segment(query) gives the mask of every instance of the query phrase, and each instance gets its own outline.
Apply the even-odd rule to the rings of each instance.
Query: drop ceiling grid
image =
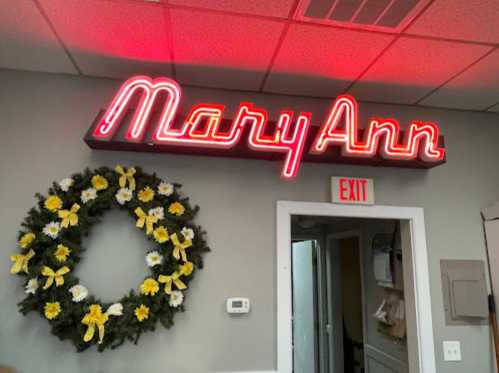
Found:
[[[107,70],[113,70],[108,67],[119,66],[127,63],[128,61],[104,55],[95,60],[91,69],[84,69],[83,74],[89,76],[101,76],[123,78],[135,70],[139,69],[148,73],[172,76],[171,68],[165,68],[165,63],[159,64],[153,62],[151,63],[141,61],[134,66],[129,72],[127,68],[120,73],[114,74],[107,71],[99,72],[100,65],[108,65]],[[279,17],[284,17],[276,13],[268,14],[257,14],[260,13],[266,13],[261,11],[248,11],[239,9],[233,9],[233,2],[224,1],[222,2],[207,0],[185,0],[185,2],[190,2],[191,6],[198,7],[200,12],[205,12],[207,17],[211,17],[215,14],[235,16],[237,14],[243,18],[251,19],[253,18],[263,20],[275,20]],[[170,10],[180,9],[189,10],[183,5],[178,5],[184,2],[183,0],[170,0],[170,4],[165,3],[152,3],[141,0],[87,0],[86,3],[93,2],[116,4],[124,5],[131,7],[153,6],[157,8],[164,7]],[[431,33],[421,36],[414,36],[418,29],[409,27],[407,32],[411,34],[406,36],[409,38],[427,40],[448,40],[450,36],[445,34]],[[449,86],[445,85],[440,88],[444,90],[450,89],[454,83],[466,78],[467,74],[473,74],[474,68],[470,67],[471,73],[466,72],[469,70],[463,68],[462,74],[461,74],[449,81]],[[468,43],[482,45],[497,45],[498,40],[492,39],[488,36],[485,38],[475,38]],[[442,0],[435,0],[434,3],[420,16],[431,17],[433,12],[441,7]],[[210,10],[206,7],[196,6],[195,2],[208,4],[213,3],[215,6],[220,8],[222,3],[226,3],[230,6],[228,10],[222,8],[220,9]],[[260,88],[250,84],[240,87],[233,84],[228,84],[228,89],[240,89],[257,90]],[[431,104],[431,97],[435,98],[441,93],[437,90],[427,99],[423,100],[422,106],[426,106],[430,105],[435,106],[438,104]],[[341,27],[333,27],[322,25],[316,25],[332,32],[335,30],[341,30],[352,31]],[[174,51],[172,47],[166,58],[167,62],[166,65],[170,65],[170,62],[176,62],[173,55]],[[50,19],[45,21],[53,21],[57,32],[61,33],[61,38],[66,39],[67,37],[54,22],[53,15],[49,15]],[[313,24],[302,21],[298,22],[287,19],[291,25],[311,25]],[[78,63],[81,57],[73,50],[69,50],[67,54],[69,59],[76,54]],[[388,35],[383,33],[366,31],[360,31],[372,35]],[[55,2],[61,2],[57,0],[38,0],[44,5],[48,2],[54,3]],[[267,67],[267,74],[272,74],[271,64],[269,63]],[[163,21],[166,30],[171,27],[171,23]],[[46,71],[50,71],[47,67],[35,67],[35,69]],[[279,43],[276,43],[273,53],[275,53],[277,58],[278,54],[276,53]],[[201,82],[194,81],[192,85],[206,85]],[[375,100],[379,102],[379,97],[386,97],[382,94],[378,94]],[[481,62],[476,65],[476,69],[482,69]],[[322,94],[317,95],[310,91],[309,96],[322,96]],[[56,52],[60,55],[65,55],[59,48]],[[73,0],[66,0],[62,6],[66,5]],[[493,99],[492,94],[487,100],[487,104]],[[35,0],[23,0],[32,4]],[[496,110],[491,104],[488,110]],[[280,0],[282,4],[288,2],[288,0]],[[459,0],[461,4],[465,4],[466,0]],[[70,68],[72,73],[75,73],[74,68]],[[57,38],[56,34],[51,36],[51,38]],[[167,41],[166,44],[171,46],[171,42]],[[9,0],[9,6],[12,7],[12,4]],[[476,2],[476,0],[471,0],[471,3]],[[16,4],[22,4],[21,0]],[[495,18],[495,12],[491,12]],[[450,35],[451,39],[456,35]],[[499,103],[499,97],[495,100]],[[13,68],[20,68],[17,65]],[[264,4],[261,0],[259,4]],[[413,24],[418,25],[418,21]],[[191,84],[187,80],[186,84]],[[192,7],[191,11],[196,10]],[[54,29],[51,33],[54,34]],[[61,48],[64,49],[64,44]],[[222,82],[221,86],[225,85]],[[263,73],[265,76],[265,69]]]
[[[497,104],[493,106],[488,108],[487,111],[491,112],[495,112],[499,113],[499,101]]]
[[[486,53],[490,51],[491,47],[457,43],[400,37],[351,88],[348,92],[361,99],[372,101],[377,101],[379,97],[383,97],[388,102],[406,104],[413,104],[426,94],[442,84],[470,65]]]
[[[122,2],[94,0],[38,0],[40,4],[84,75],[120,78],[125,78],[131,75],[147,71],[155,75],[171,75],[170,55],[168,42],[166,36],[166,28],[163,6],[145,2]]]
[[[33,1],[29,0],[19,0],[14,7],[11,0],[0,0],[0,9],[10,8],[8,12],[0,12],[0,68],[14,68],[31,71],[41,70],[54,73],[60,73],[77,74],[76,70],[50,26]]]
[[[437,90],[418,102],[424,105],[439,107],[449,107],[453,105],[457,105],[461,108],[471,110],[485,110],[499,102],[499,49],[494,48],[475,64],[458,75]]]
[[[171,13],[172,29],[175,60],[175,67],[179,81],[183,83],[218,88],[223,88],[258,91],[270,62],[285,24],[284,20],[280,22],[233,15],[219,14],[211,14],[208,18],[203,11],[197,11],[172,8]]]
[[[263,91],[267,92],[325,97],[333,97],[341,93],[352,83],[367,66],[394,39],[394,35],[385,35],[366,33],[344,29],[327,29],[311,24],[292,24],[282,44],[274,64],[271,69]],[[319,65],[316,61],[322,61]]]
[[[405,32],[416,35],[447,38],[457,40],[497,44],[499,43],[499,7],[499,1],[495,0],[435,0],[433,3]]]
[[[289,14],[293,7],[296,0],[259,0],[245,1],[223,0],[168,0],[168,4],[174,6],[184,6],[202,9],[208,9],[231,13],[237,13],[249,15],[257,15],[271,17],[276,17],[284,19],[287,19]]]

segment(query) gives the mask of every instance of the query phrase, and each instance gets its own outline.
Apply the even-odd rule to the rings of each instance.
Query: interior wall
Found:
[[[492,358],[488,326],[446,327],[444,321],[439,266],[440,259],[485,259],[484,244],[479,210],[499,199],[499,172],[495,161],[499,158],[499,116],[494,114],[473,113],[360,103],[362,124],[368,114],[393,117],[405,123],[414,118],[438,121],[445,137],[448,151],[446,164],[428,171],[335,165],[303,164],[297,179],[285,182],[279,178],[281,164],[262,161],[167,155],[92,151],[83,143],[82,138],[98,112],[112,97],[121,83],[113,80],[3,71],[0,75],[0,172],[0,253],[2,257],[0,279],[0,363],[17,367],[22,373],[92,373],[173,372],[186,373],[272,370],[276,368],[276,282],[275,213],[277,200],[329,202],[330,176],[359,176],[375,178],[376,203],[403,206],[419,206],[424,208],[430,264],[432,304],[438,373],[492,372]],[[130,345],[101,354],[93,350],[77,355],[69,345],[50,335],[47,323],[36,314],[25,317],[18,313],[16,305],[23,295],[20,280],[8,274],[10,263],[8,256],[16,250],[16,233],[26,212],[34,203],[33,193],[45,192],[50,183],[84,168],[118,163],[126,165],[138,164],[162,177],[184,184],[183,191],[202,207],[197,220],[207,231],[212,252],[206,255],[206,267],[197,276],[186,298],[187,312],[177,317],[175,327],[169,331],[161,330],[143,336],[138,346]],[[240,100],[248,100],[272,109],[268,115],[275,118],[281,106],[312,111],[314,124],[320,123],[330,101],[300,98],[194,89],[185,89],[184,96],[187,103],[201,98],[213,102],[225,102],[233,111]],[[103,263],[108,280],[99,286],[117,297],[123,293],[112,281],[114,274],[122,271],[124,261],[133,260],[140,272],[143,264],[123,254],[118,262],[114,257],[94,257]],[[238,295],[250,297],[253,308],[249,315],[236,318],[227,316],[224,309],[225,298]],[[442,340],[461,340],[463,361],[459,363],[443,363]],[[115,244],[116,256],[131,234],[126,230]]]

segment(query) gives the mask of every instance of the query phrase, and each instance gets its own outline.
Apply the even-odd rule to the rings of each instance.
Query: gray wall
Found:
[[[277,200],[329,202],[329,178],[333,175],[355,175],[375,178],[377,203],[406,206],[422,206],[425,212],[430,263],[432,300],[438,373],[491,372],[490,335],[487,327],[445,327],[439,273],[439,259],[444,258],[484,259],[484,245],[479,210],[499,198],[498,148],[499,119],[497,115],[419,109],[406,107],[361,104],[361,112],[376,115],[391,115],[404,122],[413,118],[437,120],[440,124],[448,147],[448,164],[428,171],[306,164],[297,179],[291,182],[279,180],[280,164],[257,161],[92,151],[80,140],[97,112],[112,96],[120,83],[116,81],[0,71],[0,124],[2,131],[0,142],[0,254],[2,258],[0,276],[0,362],[17,367],[20,372],[60,373],[65,372],[85,373],[170,372],[187,373],[217,371],[270,370],[276,368],[276,291],[275,208]],[[214,251],[206,256],[206,268],[196,278],[186,301],[188,311],[176,319],[176,326],[170,331],[159,330],[144,337],[139,346],[127,345],[116,351],[99,354],[95,350],[76,355],[69,344],[61,342],[49,335],[47,323],[35,315],[23,317],[16,311],[16,303],[23,297],[19,279],[8,275],[9,264],[8,255],[15,250],[16,231],[26,212],[34,203],[34,192],[44,192],[50,183],[86,166],[113,165],[118,162],[125,164],[138,164],[164,177],[183,183],[185,192],[201,207],[199,222],[209,231],[209,242]],[[95,274],[105,279],[95,291],[118,297],[124,291],[111,280],[121,272],[127,259],[139,267],[129,275],[137,280],[143,270],[132,249],[126,248],[128,255],[121,255],[119,261],[94,253],[87,255],[94,265],[100,260],[107,264],[105,274],[100,266]],[[315,120],[322,117],[328,102],[310,99],[234,94],[231,102],[235,105],[239,98],[254,99],[255,103],[272,107],[291,106],[313,111]],[[248,296],[253,302],[253,312],[246,317],[230,318],[224,312],[224,299],[236,295]],[[463,363],[443,363],[441,344],[443,339],[462,340]],[[185,92],[186,100],[203,97],[228,103],[230,94],[191,89]],[[113,248],[118,256],[132,231],[125,229]],[[80,272],[83,283],[94,275],[88,262],[88,270]],[[111,218],[111,228],[119,225]]]

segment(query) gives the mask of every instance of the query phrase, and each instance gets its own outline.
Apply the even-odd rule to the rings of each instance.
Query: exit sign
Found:
[[[331,181],[332,197],[332,203],[353,204],[365,204],[369,205],[374,204],[374,184],[372,179],[348,177],[332,177]]]

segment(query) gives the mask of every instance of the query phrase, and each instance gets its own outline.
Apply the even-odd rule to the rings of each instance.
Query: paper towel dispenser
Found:
[[[445,316],[447,325],[479,325],[488,323],[488,310],[485,265],[484,261],[474,260],[441,260],[442,287],[443,293]]]

